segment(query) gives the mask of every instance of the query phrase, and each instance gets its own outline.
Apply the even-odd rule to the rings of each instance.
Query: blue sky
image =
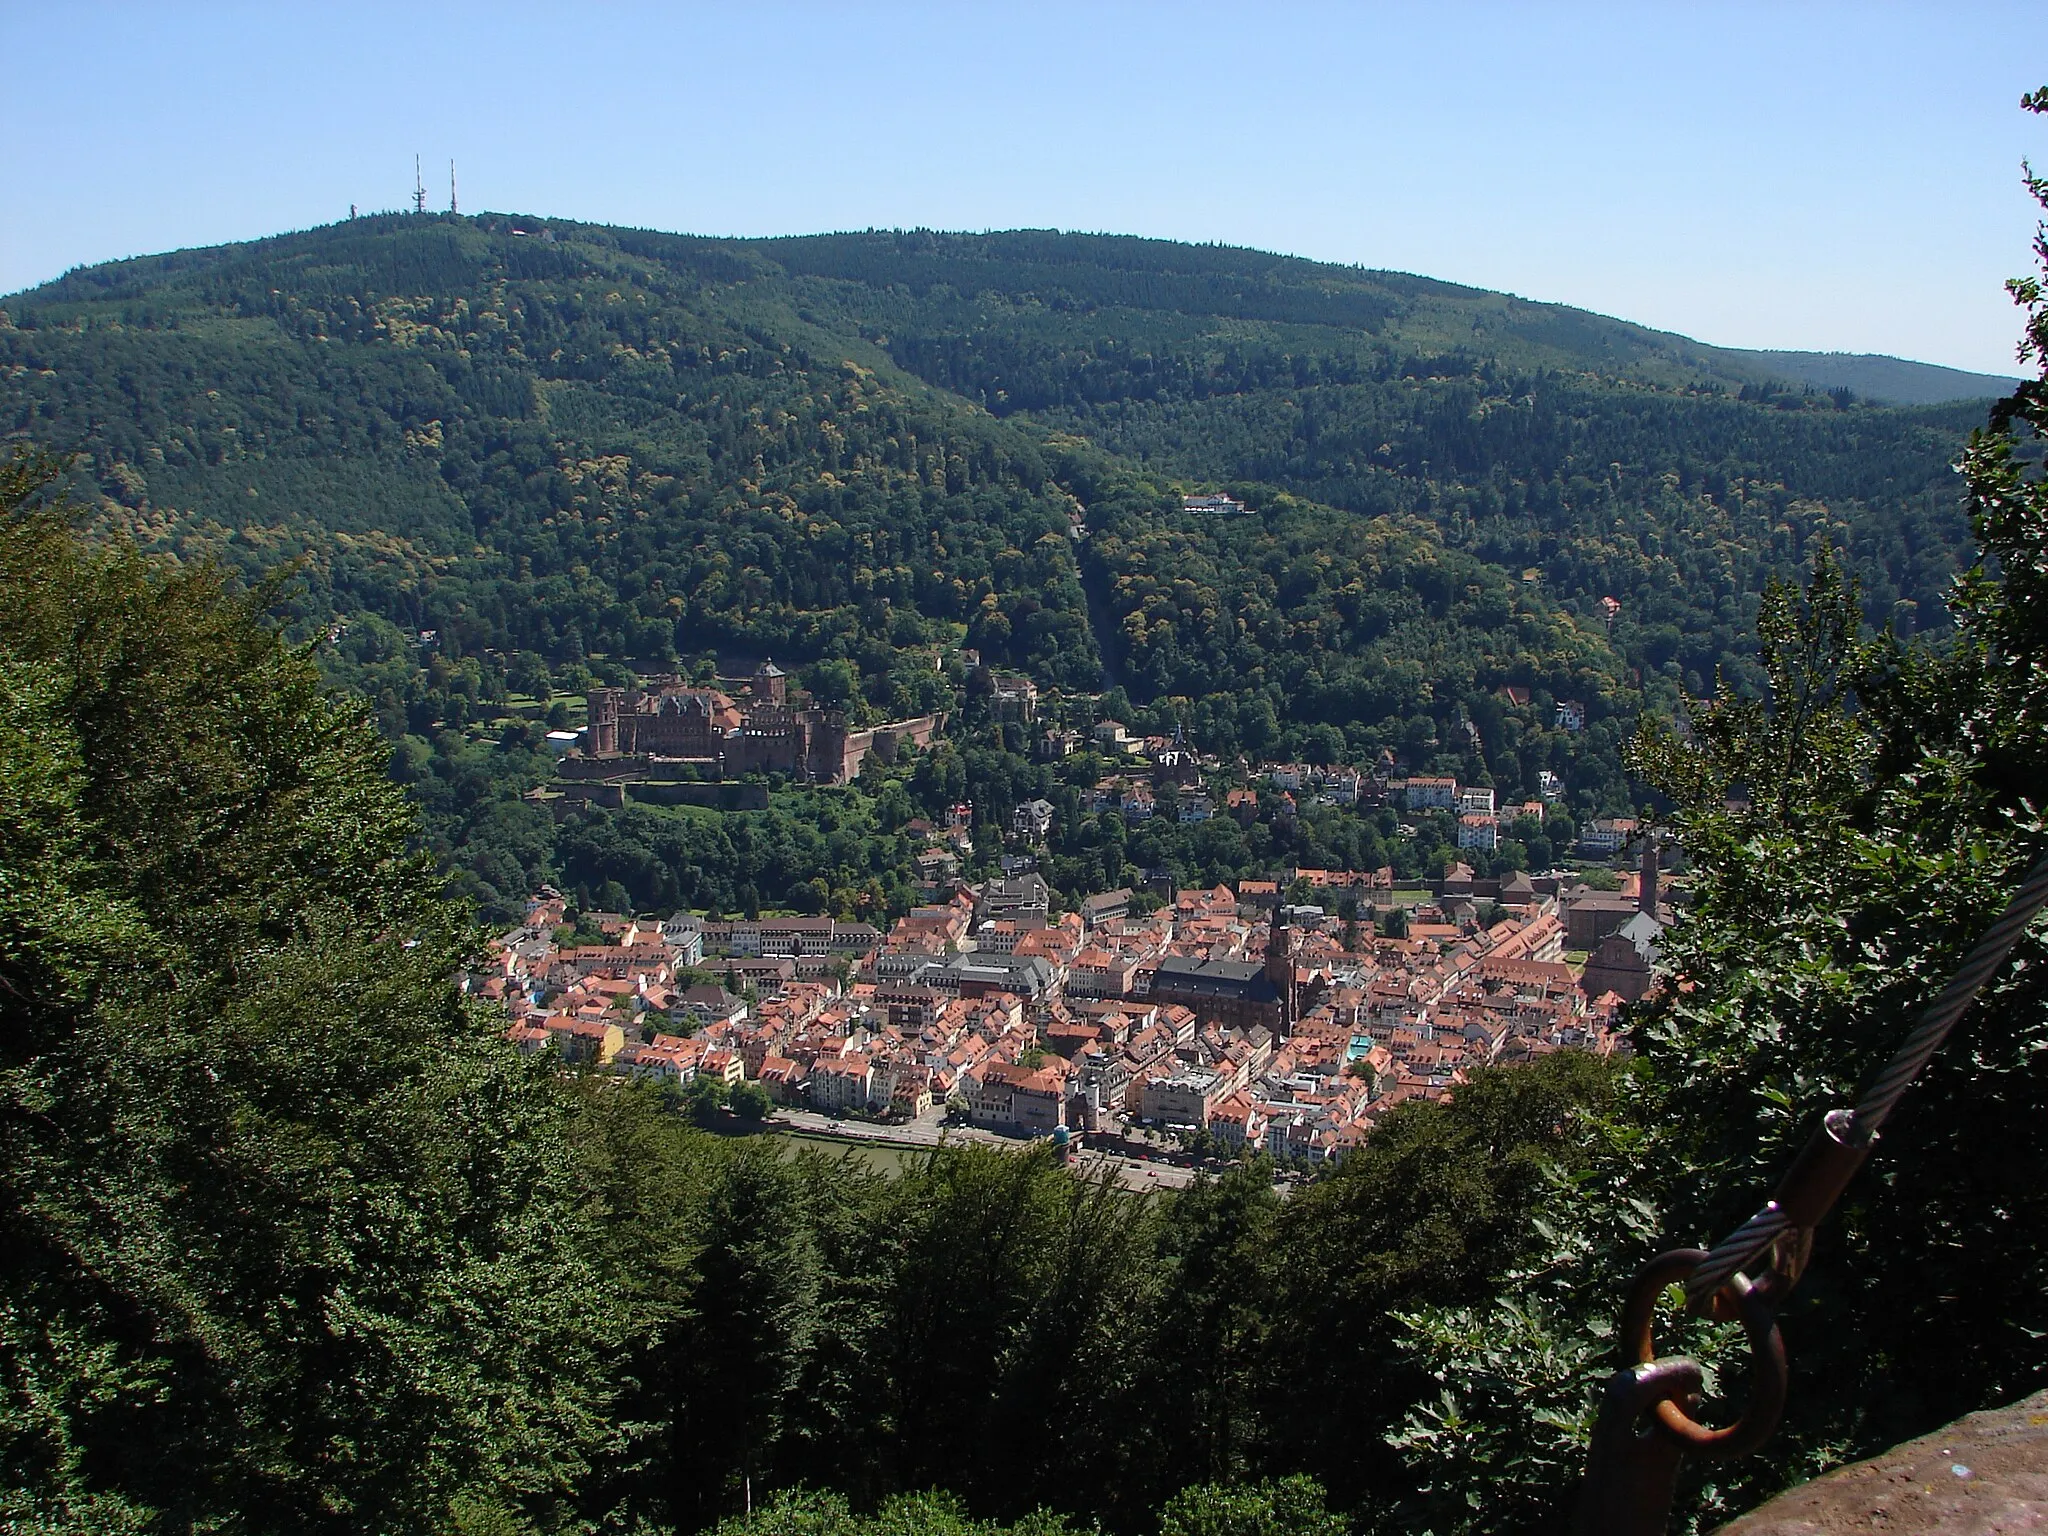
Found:
[[[2017,180],[2024,155],[2048,162],[2048,122],[2017,111],[2020,92],[2048,82],[2039,4],[1345,5],[732,5],[120,4],[0,0],[9,85],[0,105],[0,293],[100,259],[259,236],[407,201],[417,151],[438,205],[455,158],[463,205],[708,233],[768,234],[870,226],[1057,227],[1226,242],[1416,272],[1595,309],[1728,345],[1886,352],[1985,371],[2012,372],[2018,322],[2000,284],[2028,266],[2034,212]]]

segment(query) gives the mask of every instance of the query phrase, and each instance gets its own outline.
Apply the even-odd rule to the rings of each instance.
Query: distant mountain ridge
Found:
[[[1982,374],[1888,355],[1723,347],[1585,309],[1398,271],[1324,262],[1229,245],[1196,245],[1147,237],[1027,229],[971,234],[924,230],[878,230],[732,239],[596,226],[538,216],[483,214],[475,222],[548,240],[596,232],[697,249],[709,273],[718,270],[717,254],[761,256],[788,274],[857,281],[880,275],[876,256],[888,247],[886,283],[926,294],[935,286],[959,288],[960,277],[1012,291],[1068,269],[1120,273],[1128,280],[1116,297],[1137,307],[1346,328],[1440,342],[1456,340],[1438,317],[1458,312],[1477,339],[1525,344],[1554,364],[1562,353],[1602,369],[1638,367],[1662,377],[1674,368],[1735,385],[1781,382],[1824,391],[1844,388],[1881,405],[1918,406],[2002,397],[2019,381],[2016,376]],[[124,259],[73,270],[48,283],[0,297],[0,303],[42,299],[112,299],[136,295],[162,282],[272,247],[365,225],[359,221],[269,239]]]
[[[1824,390],[1846,387],[1862,398],[1897,405],[1928,405],[1955,401],[2004,397],[2021,381],[2015,376],[1987,375],[1880,354],[1729,349],[1730,355],[1752,360],[1755,367],[1766,373]]]
[[[877,237],[900,242],[892,279],[928,289],[959,274],[960,242],[970,241],[995,254],[974,261],[992,276],[1095,265],[1133,273],[1172,271],[1184,284],[1175,295],[1184,304],[1194,290],[1239,317],[1350,325],[1377,332],[1435,304],[1471,309],[1475,331],[1483,334],[1497,327],[1541,347],[1590,352],[1600,364],[1633,361],[1676,365],[1739,384],[1779,381],[1826,391],[1846,387],[1862,398],[1891,405],[1925,405],[2000,397],[2010,392],[2018,378],[1982,374],[1885,355],[1723,347],[1592,311],[1402,272],[1340,265],[1226,245],[1196,246],[1141,237],[1017,229],[972,236],[918,230],[793,236],[733,242],[766,255],[790,272],[860,280]],[[1230,279],[1255,276],[1262,286],[1250,293],[1230,286]],[[929,242],[904,262],[901,243]]]

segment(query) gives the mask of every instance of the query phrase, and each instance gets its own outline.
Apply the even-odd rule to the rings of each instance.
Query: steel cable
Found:
[[[2014,896],[2004,914],[1979,941],[1957,973],[1883,1071],[1859,1099],[1854,1111],[1853,1136],[1866,1141],[1874,1136],[1910,1084],[1942,1044],[1983,987],[2004,962],[2034,915],[2048,902],[2048,857],[2043,857]]]
[[[1867,1146],[1905,1092],[2004,962],[2033,917],[2048,903],[2048,856],[2044,856],[2034,867],[1997,922],[1979,940],[1947,986],[1922,1015],[1919,1023],[1850,1111],[1834,1110],[1827,1117],[1827,1130],[1841,1142]],[[1790,1216],[1774,1199],[1716,1245],[1686,1282],[1688,1304],[1699,1308],[1795,1227]]]

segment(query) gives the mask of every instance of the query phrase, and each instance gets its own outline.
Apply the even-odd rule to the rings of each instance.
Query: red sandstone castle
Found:
[[[841,711],[810,707],[801,695],[792,703],[786,675],[771,660],[764,660],[740,685],[743,698],[738,703],[721,689],[694,686],[675,676],[654,677],[635,687],[593,689],[588,695],[586,755],[597,759],[631,757],[676,760],[714,769],[723,777],[755,771],[782,772],[805,781],[838,784],[856,777],[869,751],[890,763],[903,743],[927,747],[944,717],[932,716],[850,731]]]

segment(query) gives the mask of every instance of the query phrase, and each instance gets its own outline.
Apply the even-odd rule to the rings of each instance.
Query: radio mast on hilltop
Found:
[[[455,161],[451,158],[450,165],[450,193],[449,212],[455,215],[458,211]]]
[[[417,154],[415,160],[415,189],[413,197],[413,208],[416,213],[423,213],[425,209],[425,191],[421,177],[420,160]]]

